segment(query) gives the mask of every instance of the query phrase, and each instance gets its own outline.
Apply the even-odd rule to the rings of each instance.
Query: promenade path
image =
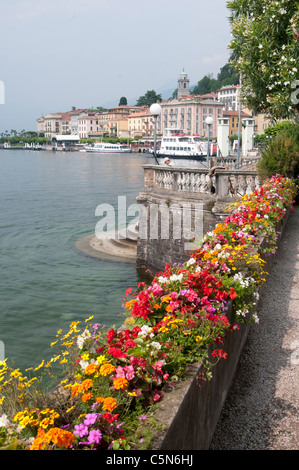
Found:
[[[247,341],[242,353],[232,386],[223,409],[209,450],[299,450],[299,206],[297,205],[291,213],[260,300],[258,312],[259,324],[251,327]]]

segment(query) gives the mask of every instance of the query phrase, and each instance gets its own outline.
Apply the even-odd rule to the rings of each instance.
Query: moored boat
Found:
[[[132,148],[127,145],[119,144],[115,144],[104,142],[96,142],[92,145],[88,146],[84,146],[83,150],[82,151],[86,152],[107,153],[130,153]]]
[[[156,149],[156,158],[159,164],[164,162],[164,159],[167,157],[177,165],[182,166],[190,165],[205,166],[207,159],[208,142],[202,140],[199,136],[193,135],[189,136],[182,133],[176,129],[170,128],[165,130],[161,142],[160,148]],[[217,155],[217,146],[214,142],[210,144],[209,156]],[[154,153],[153,148],[150,153]]]

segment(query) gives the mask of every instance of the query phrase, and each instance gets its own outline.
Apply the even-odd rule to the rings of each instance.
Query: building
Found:
[[[149,108],[141,112],[137,113],[133,113],[128,116],[128,132],[130,137],[132,138],[148,136],[154,136],[154,116],[150,113]]]
[[[240,90],[240,86],[238,85],[229,85],[227,86],[223,86],[221,89],[217,90],[217,92],[218,100],[223,103],[223,106],[225,110],[230,110],[237,111],[238,109],[239,98]]]
[[[161,115],[157,123],[157,133],[163,133],[166,128],[173,128],[177,129],[181,132],[190,135],[195,134],[204,138],[208,136],[208,127],[204,120],[210,115],[213,119],[210,136],[217,137],[217,123],[218,117],[222,116],[223,105],[216,99],[199,99],[191,96],[187,98],[179,100],[177,99],[167,101],[160,103],[162,110]]]
[[[178,79],[178,85],[177,94],[177,98],[180,99],[189,95],[190,95],[190,87],[189,89],[190,82],[187,74],[183,71],[180,75]]]
[[[239,111],[225,110],[223,110],[223,117],[227,117],[229,120],[229,134],[230,136],[239,134],[238,133],[239,119]],[[252,115],[248,113],[246,113],[242,111],[241,114],[241,122],[242,124],[242,119],[250,117],[252,117]],[[242,133],[242,128],[241,131]]]
[[[91,133],[97,133],[100,131],[99,122],[99,113],[93,112],[89,112],[91,113],[83,113],[79,115],[77,119],[78,123],[78,130],[77,128],[78,136],[82,139],[87,139]]]
[[[78,131],[78,118],[82,113],[87,114],[89,110],[84,109],[74,110],[68,112],[52,113],[46,114],[41,116],[37,121],[37,133],[44,133],[45,137],[52,139],[56,135],[66,135],[70,134],[77,135]]]

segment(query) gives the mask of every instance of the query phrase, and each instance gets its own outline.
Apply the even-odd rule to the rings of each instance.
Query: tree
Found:
[[[242,101],[256,113],[264,112],[274,119],[289,118],[299,112],[299,82],[298,78],[299,40],[299,7],[298,0],[231,0],[226,3],[231,12],[230,20],[232,36],[230,47],[235,54],[234,65],[242,75]]]
[[[211,74],[207,74],[209,75],[205,75],[198,83],[192,91],[193,94],[201,95],[206,94],[211,92],[212,90],[213,85],[215,85],[215,78],[214,80]]]
[[[162,100],[161,95],[156,93],[154,90],[148,90],[145,94],[145,95],[139,97],[139,98],[137,101],[136,106],[149,106],[154,103]]]
[[[124,97],[121,97],[119,102],[119,106],[126,106],[127,104],[127,98],[123,96]]]
[[[271,132],[267,132],[267,142],[261,158],[258,163],[258,172],[261,180],[276,174],[281,174],[284,176],[293,177],[298,175],[299,171],[299,126],[289,121],[280,123],[273,127]]]

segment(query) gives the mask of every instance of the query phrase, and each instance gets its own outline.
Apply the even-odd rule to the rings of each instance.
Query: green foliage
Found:
[[[259,177],[263,180],[276,174],[280,174],[291,177],[299,175],[299,125],[295,123],[280,123],[272,129],[272,134],[271,136],[269,127],[268,140],[265,149],[262,153],[262,157],[258,164],[258,169]]]
[[[275,119],[288,118],[295,114],[299,111],[298,89],[299,85],[298,67],[299,51],[298,43],[299,37],[299,7],[298,0],[233,0],[226,3],[231,12],[230,23],[233,38],[229,46],[235,55],[234,65],[242,75],[242,99],[248,108],[256,113],[265,112]]]
[[[139,98],[137,101],[136,106],[149,106],[154,103],[162,100],[161,95],[156,93],[154,90],[148,90],[145,94],[145,95],[139,97]]]
[[[234,67],[232,63],[233,57],[232,55],[229,62],[223,66],[217,76],[217,79],[213,78],[212,74],[205,75],[200,81],[199,80],[197,84],[193,89],[191,93],[201,95],[213,92],[225,85],[235,85],[239,83],[239,73]]]
[[[127,98],[123,96],[120,98],[119,105],[120,106],[126,106],[127,104]]]

